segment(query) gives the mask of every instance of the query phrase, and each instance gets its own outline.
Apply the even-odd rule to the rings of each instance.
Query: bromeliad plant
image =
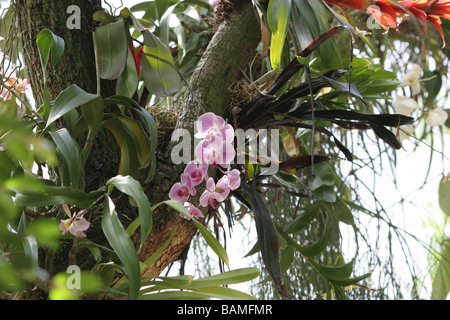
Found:
[[[234,192],[235,196],[253,212],[257,228],[259,248],[266,266],[279,294],[286,296],[287,290],[283,283],[283,277],[279,263],[278,240],[279,236],[302,255],[306,261],[326,279],[341,298],[345,296],[343,288],[354,284],[371,275],[367,274],[350,279],[353,262],[330,266],[323,266],[314,261],[313,257],[319,255],[326,246],[331,221],[336,220],[354,224],[349,207],[349,203],[337,195],[333,188],[335,181],[331,167],[323,163],[330,160],[329,156],[312,153],[315,147],[311,147],[310,154],[291,158],[280,163],[280,172],[274,177],[263,176],[255,166],[249,181],[241,181],[242,188]],[[268,90],[257,94],[246,104],[235,106],[231,113],[230,122],[243,129],[266,129],[278,127],[291,127],[312,130],[333,138],[334,143],[350,162],[354,159],[351,152],[334,135],[328,127],[331,123],[346,129],[371,130],[381,139],[394,149],[400,149],[401,145],[395,134],[385,127],[396,127],[413,123],[416,119],[402,114],[371,114],[352,110],[345,106],[337,107],[327,99],[316,99],[315,94],[325,87],[334,87],[337,91],[333,98],[343,95],[358,98],[367,109],[367,104],[363,99],[355,84],[337,81],[347,75],[350,79],[348,70],[333,70],[311,79],[308,57],[325,41],[345,27],[335,27],[317,38],[294,58],[283,70]],[[283,185],[290,184],[290,188],[306,189],[311,201],[307,206],[304,213],[293,220],[291,224],[283,228],[273,222],[268,209],[259,191],[271,177]],[[304,247],[297,243],[289,234],[300,232],[310,224],[320,211],[327,217],[324,235],[312,247]],[[306,81],[286,90],[286,84],[297,74],[305,68]],[[309,183],[303,181],[298,177],[289,173],[311,166],[308,176]],[[304,102],[299,105],[294,104],[302,97]],[[299,193],[299,202],[304,194]]]

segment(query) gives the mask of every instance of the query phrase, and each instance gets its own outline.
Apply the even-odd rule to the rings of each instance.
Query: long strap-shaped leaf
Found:
[[[69,132],[65,127],[55,132],[50,132],[50,135],[61,153],[64,160],[65,164],[64,168],[68,169],[70,180],[68,183],[74,189],[78,188],[83,168],[81,150],[78,143],[73,139]]]
[[[47,117],[50,110],[50,100],[49,93],[47,87],[47,66],[51,49],[51,63],[54,67],[58,63],[64,51],[65,47],[65,41],[61,38],[48,29],[44,29],[38,34],[36,42],[37,46],[38,46],[41,65],[43,73],[44,93],[44,113]]]
[[[61,92],[56,99],[50,111],[47,122],[46,127],[47,128],[55,121],[66,114],[79,106],[87,103],[99,97],[98,95],[88,93],[76,85],[72,84]]]
[[[153,34],[144,26],[139,21],[129,10],[126,15],[130,17],[135,29],[141,33],[144,39],[144,44],[142,64],[142,73],[145,85],[149,92],[158,96],[169,96],[178,92],[181,86],[181,79],[174,65],[172,56],[168,47],[157,37]]]
[[[272,33],[271,40],[270,60],[273,69],[278,71],[280,67],[282,53],[287,33],[287,28],[290,20],[291,10],[291,0],[270,0],[268,5],[267,14],[267,21],[270,29]]]
[[[140,249],[145,242],[152,228],[152,211],[150,203],[141,186],[139,182],[134,179],[130,176],[117,176],[112,178],[106,183],[106,187],[109,188],[114,187],[133,198],[138,207],[138,211],[140,220],[141,232],[140,236],[141,238],[140,245]]]
[[[245,191],[249,198],[251,209],[253,211],[254,215],[259,245],[264,263],[270,274],[279,294],[286,297],[288,294],[286,286],[283,284],[279,259],[279,244],[276,230],[268,209],[263,200],[256,190],[256,180],[254,179],[251,185],[247,183],[242,184]]]
[[[98,63],[99,75],[101,79],[113,80],[117,79],[123,72],[125,68],[128,52],[127,33],[125,21],[121,19],[119,21],[110,23],[97,28],[94,33],[95,38],[97,45]]]
[[[129,294],[128,298],[131,300],[137,299],[140,287],[140,269],[138,257],[134,245],[120,221],[115,210],[114,204],[109,196],[105,196],[104,205],[104,211],[102,221],[102,229],[109,243],[119,258],[122,264],[129,282]]]

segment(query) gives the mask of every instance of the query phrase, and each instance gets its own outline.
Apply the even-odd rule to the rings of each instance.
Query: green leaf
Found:
[[[150,149],[149,154],[146,161],[144,161],[144,165],[151,158],[155,155],[156,155],[156,149],[158,141],[158,138],[157,125],[154,119],[150,113],[145,109],[141,107],[140,107],[136,109],[135,110],[137,114],[138,114],[143,127],[150,135]]]
[[[92,141],[97,133],[102,129],[101,124],[103,120],[104,116],[103,107],[103,100],[99,95],[97,97],[90,101],[82,105],[81,106],[82,113],[88,127],[89,131],[88,137],[88,141]]]
[[[32,179],[18,178],[14,178],[6,181],[5,186],[10,190],[15,192],[15,200],[17,205],[21,206],[42,207],[60,204],[71,204],[86,208],[92,205],[103,193],[102,191],[93,191],[89,193],[69,187],[65,187],[50,185],[44,183],[38,180]]]
[[[430,78],[430,79],[424,82],[424,86],[427,93],[427,98],[431,100],[436,98],[440,91],[442,86],[442,77],[439,72],[436,70],[434,71],[430,71],[424,72],[423,78],[426,79]]]
[[[293,221],[286,227],[286,233],[290,234],[299,232],[306,228],[318,214],[320,206],[320,202],[314,202],[313,205],[308,208]]]
[[[54,103],[50,111],[47,122],[46,127],[47,128],[55,121],[66,114],[74,109],[79,106],[87,103],[97,98],[98,95],[88,93],[83,90],[76,85],[72,84],[59,94]]]
[[[150,163],[152,167],[149,171],[148,176],[144,183],[149,183],[153,178],[156,172],[156,149],[158,142],[158,138],[157,125],[154,119],[148,111],[143,108],[139,106],[139,108],[135,109],[139,116],[144,129],[150,134],[150,139],[149,141],[150,145],[150,149],[147,158],[143,162],[142,166],[145,167]]]
[[[196,288],[216,286],[223,285],[229,285],[246,282],[254,279],[260,275],[260,272],[258,268],[248,267],[224,272],[220,274],[207,277],[200,279],[193,280],[189,286],[189,289]]]
[[[142,72],[145,85],[151,94],[163,97],[170,96],[179,91],[181,87],[181,81],[180,76],[175,68],[172,56],[168,48],[155,36],[147,30],[144,34],[144,45],[142,63]]]
[[[195,289],[196,292],[204,293],[213,298],[227,300],[256,300],[256,298],[252,296],[237,290],[231,288],[218,286],[213,286],[215,287],[206,287]]]
[[[441,209],[446,215],[450,217],[450,179],[447,179],[447,181],[444,177],[440,182],[438,192],[439,201],[439,205]]]
[[[104,106],[107,106],[117,104],[122,105],[133,110],[140,107],[139,103],[137,102],[133,99],[127,96],[123,95],[114,95],[103,100]]]
[[[232,289],[223,286],[231,285],[252,280],[259,276],[261,272],[256,268],[243,268],[241,269],[233,270],[212,276],[194,280],[192,280],[193,276],[163,277],[158,277],[159,281],[154,281],[144,282],[142,286],[151,286],[150,288],[141,290],[141,294],[143,294],[143,298],[147,297],[146,293],[162,290],[173,289],[194,290],[192,291],[203,293],[210,297],[221,299],[255,299],[255,298],[245,293]],[[153,299],[156,297],[150,297]]]
[[[315,242],[312,246],[306,247],[299,245],[295,240],[288,236],[288,234],[284,231],[277,225],[276,227],[278,232],[283,238],[287,243],[288,245],[293,247],[294,249],[298,251],[305,257],[311,258],[317,255],[325,249],[328,243],[329,236],[329,232],[331,228],[331,224],[327,218],[324,232],[320,239]],[[310,261],[309,259],[306,261]]]
[[[138,153],[136,143],[132,136],[129,135],[126,130],[123,126],[121,121],[115,116],[102,122],[102,126],[108,129],[114,136],[121,150],[121,158],[120,160],[118,174],[123,176],[130,175],[137,179],[139,175],[139,166],[140,168],[139,160],[137,155]]]
[[[161,292],[150,294],[146,294],[141,296],[140,299],[145,300],[207,300],[209,297],[209,295],[195,292],[181,291],[169,291],[165,292]]]
[[[136,91],[138,87],[138,83],[139,81],[136,68],[135,62],[132,55],[128,53],[126,60],[126,65],[124,70],[117,80],[116,87],[116,95],[123,95],[128,97],[132,97]]]
[[[8,291],[12,290],[13,291],[18,291],[22,289],[24,285],[23,286],[22,280],[18,273],[11,267],[9,263],[5,260],[3,256],[0,256],[0,290]]]
[[[129,12],[133,25],[137,31],[141,32],[144,39],[144,44],[142,64],[142,72],[145,85],[149,92],[155,95],[163,97],[172,95],[179,91],[181,87],[181,79],[174,65],[173,58],[169,49],[160,39],[150,32],[146,28],[131,12]]]
[[[69,185],[74,189],[78,188],[80,182],[83,166],[81,152],[80,148],[77,142],[72,138],[70,134],[66,128],[63,128],[55,132],[48,132],[62,155],[69,172],[70,180]]]
[[[334,215],[337,219],[338,220],[344,223],[349,225],[353,225],[355,224],[353,215],[348,205],[340,197],[336,196],[336,201],[327,203],[324,203],[324,204],[328,211]]]
[[[259,244],[257,241],[252,248],[244,257],[248,257],[253,255],[254,254],[261,251],[260,250]]]
[[[67,282],[70,275],[66,273],[61,272],[57,274],[52,278],[52,286],[49,292],[49,300],[79,300],[80,291],[69,289]]]
[[[325,249],[328,244],[329,237],[329,233],[331,229],[331,224],[328,218],[326,221],[325,229],[322,235],[319,240],[318,240],[312,245],[308,247],[302,246],[301,245],[298,249],[302,254],[303,255],[307,257],[313,257],[319,254]]]
[[[164,44],[168,45],[169,43],[169,24],[170,18],[177,6],[182,5],[186,6],[191,5],[196,5],[201,6],[208,9],[210,8],[209,4],[203,1],[199,0],[183,0],[185,1],[175,3],[166,9],[160,20],[159,27],[160,32],[159,33],[161,39]]]
[[[127,60],[128,50],[127,33],[124,20],[120,19],[119,21],[110,23],[97,28],[94,33],[97,45],[98,66],[100,78],[110,80],[115,80],[123,73]]]
[[[274,70],[278,71],[280,67],[281,59],[282,54],[287,32],[287,28],[290,20],[291,8],[291,0],[270,0],[268,5],[267,14],[267,19],[268,25],[272,32],[271,41],[270,59],[272,67]]]
[[[310,181],[309,186],[311,190],[315,190],[322,186],[333,186],[335,183],[335,174],[331,167],[327,163],[321,162],[314,165],[314,176],[312,176],[312,169],[308,167],[308,180]]]
[[[65,41],[60,37],[56,35],[48,29],[44,29],[38,34],[36,42],[40,53],[41,65],[44,71],[48,63],[48,59],[50,54],[51,49],[51,62],[54,67],[57,64],[62,56],[65,48]]]
[[[189,275],[179,275],[181,276],[163,277],[155,277],[160,280],[162,280],[166,285],[167,283],[170,287],[177,288],[185,288],[189,286],[192,282],[193,278],[193,276]]]
[[[141,184],[130,176],[117,176],[110,179],[106,184],[107,189],[111,189],[111,186],[113,186],[122,192],[130,196],[138,206],[138,211],[140,222],[141,236],[140,234],[141,243],[141,247],[145,242],[152,228],[152,210],[149,201],[142,188]]]
[[[440,259],[440,261],[435,274],[433,278],[432,287],[431,299],[436,300],[443,300],[447,299],[448,294],[450,291],[450,247],[448,241],[444,243],[444,251]]]
[[[29,235],[22,238],[23,239],[22,241],[25,255],[30,262],[30,265],[32,270],[36,275],[39,271],[39,256],[38,252],[39,250],[39,246],[37,241],[35,237],[31,235]],[[56,243],[55,247],[57,248],[58,244]],[[59,239],[59,234],[58,236],[56,239]]]
[[[353,269],[354,260],[353,260],[349,262],[349,263],[341,265],[320,265],[316,263],[314,263],[314,267],[323,275],[328,279],[331,281],[345,281],[349,279]]]
[[[183,205],[182,203],[176,200],[167,200],[156,205],[151,209],[153,210],[160,205],[164,203],[169,206],[173,209],[183,214],[191,219],[207,243],[210,247],[227,266],[229,265],[229,259],[226,251],[217,239],[199,222],[190,215],[188,211]]]
[[[366,95],[364,96],[380,94],[391,91],[395,89],[399,86],[400,82],[396,80],[382,80],[374,79],[364,83],[364,87],[361,83],[358,87],[358,89],[360,93]]]
[[[34,237],[39,245],[47,247],[56,250],[59,246],[59,240],[61,236],[61,231],[58,227],[58,222],[51,219],[45,218],[39,218],[29,223],[26,229],[22,231],[28,236]]]
[[[280,265],[282,274],[286,274],[287,270],[288,271],[292,264],[294,260],[294,253],[295,251],[294,246],[293,246],[289,244],[286,248],[281,255],[280,261]]]
[[[367,278],[371,276],[372,273],[371,272],[364,274],[364,275],[353,278],[351,278],[347,280],[339,281],[333,280],[329,281],[334,285],[344,287],[354,285]]]
[[[333,186],[331,186],[323,185],[313,191],[313,198],[316,200],[323,200],[326,202],[332,203],[336,201],[337,196]]]
[[[102,221],[102,229],[109,243],[119,258],[125,270],[129,283],[129,292],[128,299],[133,300],[137,299],[140,287],[140,269],[138,257],[133,243],[126,232],[117,215],[114,204],[108,195],[106,196],[104,202],[104,211]]]
[[[43,29],[38,35],[36,41],[38,47],[41,65],[43,73],[44,93],[44,115],[47,116],[50,110],[50,100],[49,93],[47,87],[47,67],[50,51],[53,48],[51,55],[51,62],[53,66],[57,64],[63,54],[64,50],[65,43],[63,39],[57,36],[52,32],[48,29]]]
[[[108,114],[108,118],[102,124],[102,126],[108,129],[115,137],[121,149],[121,158],[119,166],[119,174],[123,176],[130,175],[135,179],[139,179],[140,169],[148,165],[148,159],[151,147],[150,142],[143,129],[141,122],[136,120],[114,114]]]
[[[329,20],[329,14],[320,1],[293,0],[294,7],[297,7],[296,15],[293,15],[298,19],[291,21],[296,25],[300,19],[303,27],[307,27],[311,36],[311,40],[312,40],[324,33],[330,29]],[[318,56],[321,58],[319,67],[316,69],[324,72],[335,69],[343,68],[343,64],[340,51],[332,38],[327,41],[323,42],[319,48]],[[297,27],[296,29],[297,37],[300,38],[304,37],[303,33],[307,33],[308,31]],[[305,49],[309,42],[301,48]]]
[[[104,284],[102,278],[89,271],[82,271],[80,274],[80,282],[81,286],[80,290],[86,293],[91,294],[99,292],[103,288]]]

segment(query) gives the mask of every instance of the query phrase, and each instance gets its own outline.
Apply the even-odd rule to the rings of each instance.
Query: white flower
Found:
[[[401,141],[409,139],[412,134],[413,136],[414,130],[414,126],[412,125],[404,125],[399,127],[399,133],[398,140]]]
[[[409,72],[403,77],[402,82],[403,85],[411,85],[413,84],[420,79],[420,74],[418,74],[414,72]]]
[[[414,83],[411,86],[411,92],[413,96],[414,94],[414,96],[419,94],[421,90],[421,83],[418,81]]]
[[[406,74],[403,78],[402,81],[402,85],[407,85],[411,86],[411,91],[413,95],[416,95],[420,93],[421,87],[420,81],[421,77],[422,69],[418,64],[413,64],[411,68],[411,71]]]
[[[430,111],[428,115],[426,120],[426,124],[432,126],[439,126],[443,125],[446,121],[448,117],[448,113],[444,110],[442,108],[438,107]]]
[[[413,111],[419,107],[417,101],[414,99],[402,96],[397,96],[397,98],[393,105],[395,112],[401,114],[406,115],[410,115]]]
[[[411,71],[412,73],[416,73],[418,76],[419,77],[420,77],[422,72],[422,68],[421,66],[417,64],[413,64],[411,67]]]

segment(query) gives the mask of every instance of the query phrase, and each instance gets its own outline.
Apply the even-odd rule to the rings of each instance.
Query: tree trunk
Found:
[[[39,32],[47,28],[65,40],[65,52],[58,64],[54,68],[48,65],[48,87],[51,101],[55,99],[59,93],[71,84],[76,84],[87,92],[96,92],[96,79],[94,54],[91,31],[92,27],[92,16],[95,6],[100,6],[100,0],[91,1],[83,0],[74,1],[46,0],[16,0],[15,5],[22,36],[24,58],[30,83],[37,106],[41,105],[44,101],[43,96],[44,89],[42,71],[36,41]],[[67,8],[73,4],[77,5],[81,12],[81,29],[69,29],[66,24],[70,16],[67,12]]]
[[[228,90],[232,84],[242,78],[242,72],[254,56],[256,47],[260,40],[259,28],[251,1],[242,1],[234,9],[227,20],[222,23],[213,37],[197,66],[190,80],[190,85],[195,97],[187,91],[183,98],[179,107],[180,115],[175,129],[187,129],[193,138],[195,121],[203,112],[198,102],[199,101],[206,112],[213,112],[218,115],[225,116],[231,100]],[[191,240],[197,230],[193,223],[182,218],[176,213],[165,207],[161,207],[154,213],[154,227],[142,251],[141,256],[149,256],[159,248],[170,236],[175,229],[176,235],[159,259],[143,274],[147,276],[156,276],[173,261],[183,257],[183,253],[188,249]],[[177,181],[184,168],[179,165],[175,167],[170,159],[171,144],[166,150],[162,150],[156,178],[157,184],[150,187],[149,192],[153,204],[166,200],[171,186]],[[203,210],[204,216],[208,212]]]
[[[92,14],[101,1],[77,0],[16,0],[17,18],[20,23],[25,63],[37,106],[43,103],[43,87],[42,74],[36,42],[37,35],[43,28],[48,28],[65,40],[66,47],[64,55],[55,68],[49,67],[48,86],[51,100],[55,99],[59,93],[71,84],[76,84],[86,91],[92,93],[96,92],[96,78],[92,39]],[[241,3],[220,26],[210,43],[191,79],[190,84],[195,95],[201,102],[205,111],[211,111],[224,116],[230,100],[227,90],[233,82],[241,78],[241,72],[253,56],[260,37],[258,24],[253,11],[252,2],[248,0]],[[175,229],[177,234],[155,264],[148,269],[144,275],[157,275],[172,262],[180,258],[187,249],[197,230],[193,223],[182,218],[177,213],[165,206],[160,206],[153,214],[153,229],[139,257],[142,262],[152,255],[170,236]],[[89,190],[98,188],[117,173],[119,154],[117,145],[110,135],[103,133],[98,138],[92,150],[85,172],[86,185]],[[152,183],[143,186],[152,205],[168,199],[168,194],[172,185],[178,181],[183,167],[174,165],[170,159],[171,146],[166,146],[159,152],[156,176]],[[176,128],[185,128],[192,132],[194,123],[202,111],[194,97],[187,93],[179,107],[180,115]],[[81,30],[71,30],[66,27],[66,20],[71,15],[66,13],[67,7],[74,4],[81,8],[82,20]],[[125,225],[137,216],[135,209],[122,199],[116,206],[117,212],[123,217],[122,221]],[[88,232],[88,238],[94,241],[105,241],[99,222],[97,228],[91,224],[91,228]],[[109,95],[114,94],[113,85],[105,80],[102,84],[102,93]],[[80,254],[76,258],[80,265],[91,257],[88,253]],[[139,243],[139,228],[133,238],[134,243]],[[67,265],[55,266],[55,271],[65,270]],[[64,258],[57,262],[64,264]]]

